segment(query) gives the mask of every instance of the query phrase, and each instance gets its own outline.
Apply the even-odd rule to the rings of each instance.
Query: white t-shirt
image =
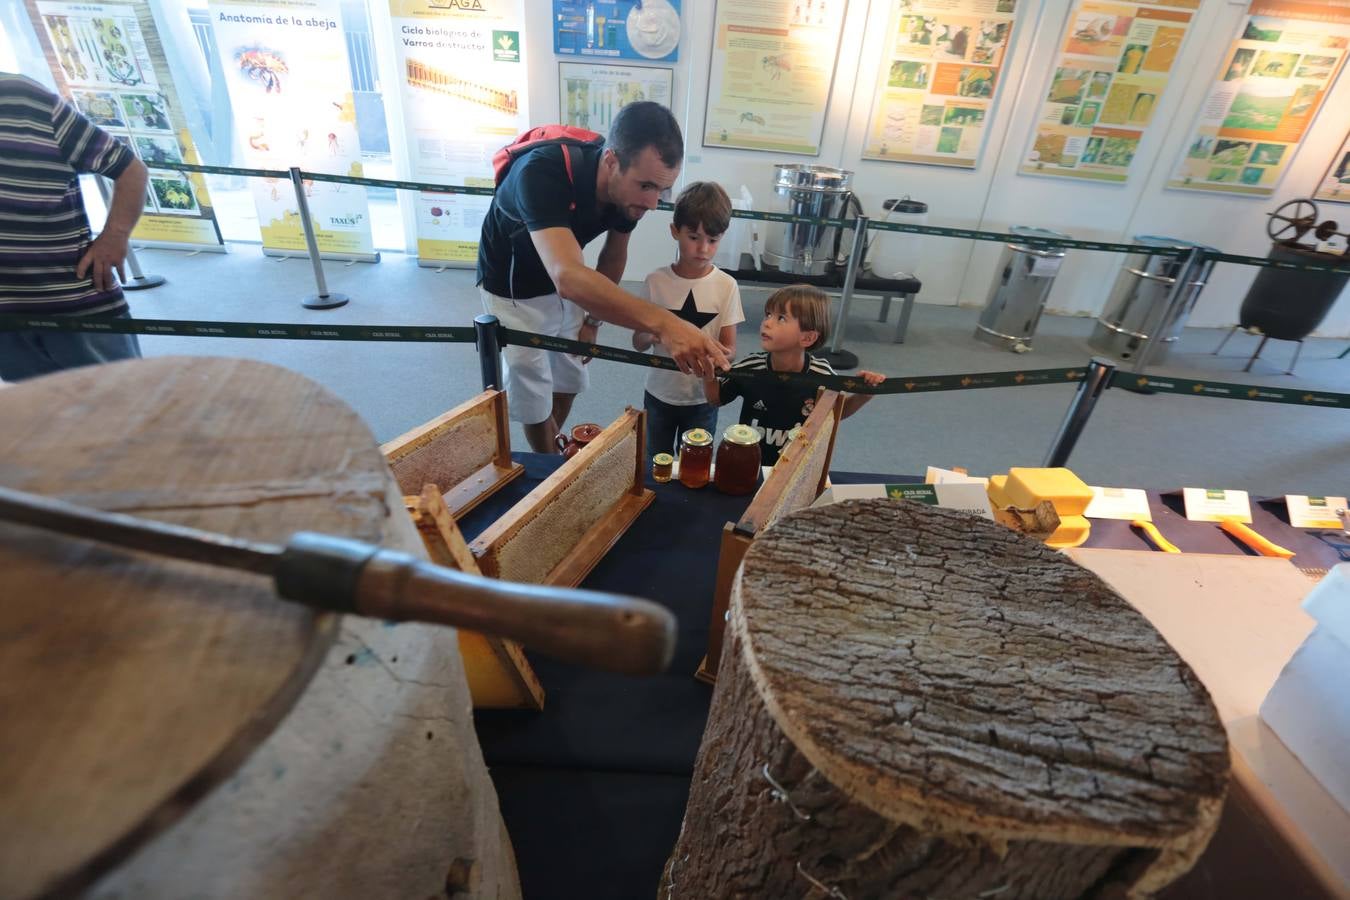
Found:
[[[736,325],[745,320],[736,280],[715,266],[709,273],[699,279],[688,279],[675,274],[669,265],[651,273],[645,280],[645,294],[649,301],[665,307],[693,324],[699,324],[699,319],[711,313],[712,317],[701,325],[702,331],[716,340],[722,328]],[[645,389],[656,398],[672,405],[686,406],[707,402],[702,382],[698,376],[660,369],[649,372]],[[649,351],[666,357],[670,355],[664,346],[658,343]]]

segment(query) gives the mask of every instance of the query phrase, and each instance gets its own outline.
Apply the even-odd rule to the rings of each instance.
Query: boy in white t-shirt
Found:
[[[666,308],[695,325],[723,345],[729,358],[734,358],[736,325],[745,320],[736,281],[712,264],[719,240],[729,227],[732,207],[727,194],[720,185],[710,182],[696,182],[686,186],[676,201],[671,233],[678,243],[678,261],[651,273],[645,282],[647,300]],[[660,369],[649,372],[644,400],[646,415],[646,443],[648,456],[663,452],[674,453],[677,434],[693,428],[704,428],[715,435],[718,407],[708,401],[699,376]],[[670,356],[650,332],[635,332],[633,342],[634,349]]]

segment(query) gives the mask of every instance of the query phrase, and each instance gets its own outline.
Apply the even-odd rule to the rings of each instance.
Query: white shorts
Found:
[[[505,382],[511,419],[527,424],[541,424],[552,413],[553,393],[578,394],[588,387],[588,374],[579,359],[569,354],[515,345],[504,347]],[[585,317],[584,310],[555,293],[526,299],[515,300],[494,295],[479,287],[485,312],[498,317],[502,327],[575,340]]]

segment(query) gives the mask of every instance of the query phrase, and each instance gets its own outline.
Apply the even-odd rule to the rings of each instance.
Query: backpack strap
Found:
[[[572,168],[572,163],[570,153],[570,146],[566,143],[560,144],[564,158],[564,162],[569,182],[573,188],[573,198],[569,205],[569,212],[575,211],[576,207],[575,186],[575,181]]]

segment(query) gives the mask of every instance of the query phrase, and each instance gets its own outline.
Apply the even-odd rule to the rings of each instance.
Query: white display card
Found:
[[[1088,518],[1125,520],[1130,521],[1138,520],[1151,521],[1151,513],[1146,491],[1140,489],[1118,488],[1091,486],[1093,497],[1083,515]]]
[[[1197,488],[1184,488],[1183,493],[1187,519],[1193,521],[1216,522],[1227,517],[1235,517],[1245,524],[1252,521],[1248,492],[1237,490],[1224,490]]]
[[[1336,510],[1349,508],[1346,497],[1297,495],[1285,495],[1286,503],[1291,524],[1295,527],[1304,528],[1322,528],[1341,529],[1343,524],[1336,514]]]

